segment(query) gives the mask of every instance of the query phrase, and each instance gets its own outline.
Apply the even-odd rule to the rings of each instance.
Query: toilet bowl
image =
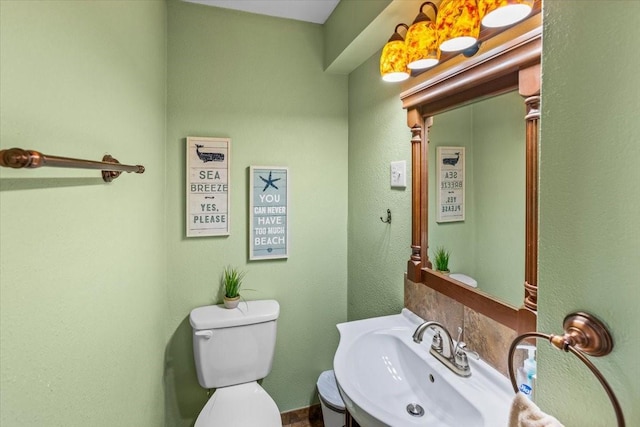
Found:
[[[191,311],[190,322],[193,329],[194,356],[198,381],[203,388],[216,389],[196,419],[195,427],[282,427],[280,412],[275,402],[257,382],[268,375],[271,370],[274,356],[279,308],[279,302],[272,300],[242,302],[236,309],[227,309],[220,305],[198,307]]]
[[[281,418],[277,405],[262,387],[256,382],[241,384],[217,389],[201,411],[195,423],[195,427],[282,427]]]

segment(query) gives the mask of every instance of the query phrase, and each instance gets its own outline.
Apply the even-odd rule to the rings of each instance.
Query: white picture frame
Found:
[[[250,166],[249,171],[250,180],[249,209],[249,260],[259,260],[289,258],[289,223],[288,219],[290,199],[289,195],[290,179],[288,167],[270,166]]]
[[[187,137],[186,148],[186,237],[226,236],[230,234],[230,176],[229,171],[231,138],[203,137]]]
[[[439,146],[436,151],[436,183],[437,189],[436,212],[436,222],[440,223],[461,221],[465,221],[465,147],[457,147]]]

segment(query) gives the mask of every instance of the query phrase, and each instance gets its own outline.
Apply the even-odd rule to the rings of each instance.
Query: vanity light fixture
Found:
[[[534,0],[479,0],[478,3],[480,15],[482,18],[482,25],[486,27],[494,28],[506,26],[514,24],[526,18],[532,12]]]
[[[407,60],[409,69],[423,69],[433,67],[439,63],[440,53],[438,46],[438,38],[436,28],[436,22],[428,17],[423,11],[424,6],[428,5],[432,7],[437,17],[438,9],[434,3],[429,1],[424,3],[420,6],[420,10],[413,23],[408,29],[405,42],[407,51]]]
[[[436,22],[440,50],[446,52],[456,52],[465,50],[477,44],[478,39],[480,32],[480,17],[477,2],[476,0],[444,0],[441,5]]]
[[[380,72],[384,81],[393,82],[398,82],[408,79],[410,75],[407,65],[407,51],[404,38],[399,34],[398,30],[401,26],[408,30],[409,28],[406,24],[403,23],[396,25],[394,33],[387,42],[383,49],[380,60]]]
[[[397,25],[393,34],[383,49],[380,61],[380,70],[383,80],[390,82],[399,82],[408,79],[412,70],[420,70],[433,67],[440,62],[441,52],[450,53],[460,52],[467,57],[471,57],[479,51],[481,43],[479,39],[481,27],[494,28],[510,26],[524,19],[531,14],[536,0],[443,0],[439,8],[430,0],[421,4],[418,14],[410,27],[403,23]],[[424,13],[423,8],[428,5],[435,11],[435,19],[431,19]],[[404,27],[407,31],[404,39],[398,32],[399,27]]]

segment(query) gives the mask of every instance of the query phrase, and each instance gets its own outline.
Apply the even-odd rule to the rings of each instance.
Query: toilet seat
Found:
[[[282,427],[281,418],[277,405],[269,395],[256,381],[247,383],[219,388],[215,391],[198,416],[194,427]]]

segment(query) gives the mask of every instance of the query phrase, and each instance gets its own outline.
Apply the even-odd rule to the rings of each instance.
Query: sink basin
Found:
[[[508,425],[508,417],[513,394],[508,380],[483,361],[469,360],[472,376],[465,378],[457,376],[432,356],[429,352],[433,331],[427,331],[421,344],[414,343],[412,337],[414,330],[423,320],[408,310],[404,309],[401,314],[338,324],[340,342],[334,360],[334,370],[341,395],[349,412],[362,427],[390,426],[394,427],[415,426],[444,427],[492,427]]]

